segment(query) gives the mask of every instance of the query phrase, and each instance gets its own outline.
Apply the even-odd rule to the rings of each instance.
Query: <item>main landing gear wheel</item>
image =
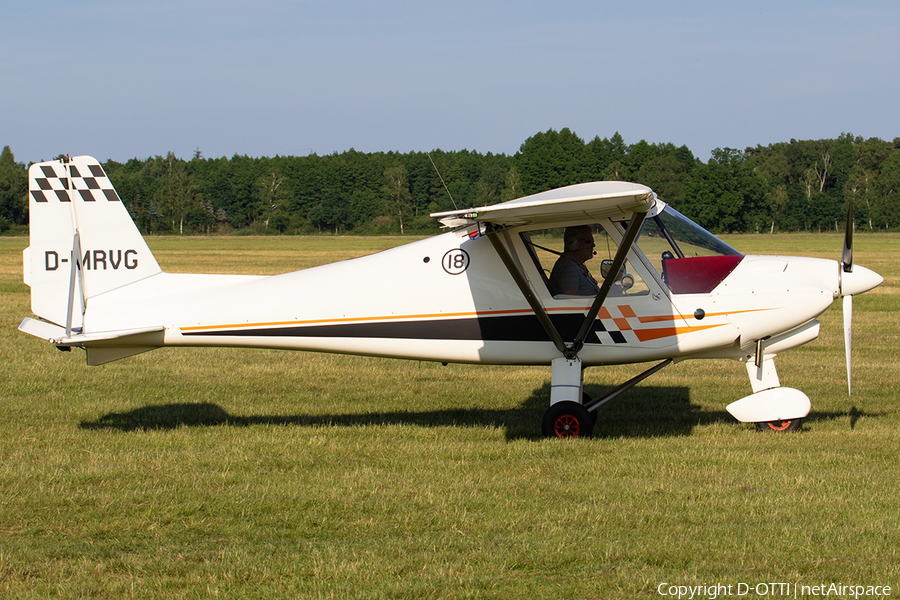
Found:
[[[542,424],[542,431],[545,436],[566,439],[580,437],[589,437],[593,434],[594,418],[581,404],[571,401],[563,401],[552,405],[545,413]]]
[[[795,432],[800,430],[802,425],[802,419],[783,420],[766,422],[757,422],[756,426],[759,431],[774,432]]]

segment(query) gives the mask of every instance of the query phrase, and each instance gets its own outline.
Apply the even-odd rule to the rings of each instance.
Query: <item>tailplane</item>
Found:
[[[82,329],[84,312],[91,299],[110,291],[161,273],[159,266],[99,162],[92,157],[83,156],[75,158],[37,163],[29,168],[29,196],[30,246],[24,252],[24,279],[31,288],[32,313],[64,329],[68,337]]]

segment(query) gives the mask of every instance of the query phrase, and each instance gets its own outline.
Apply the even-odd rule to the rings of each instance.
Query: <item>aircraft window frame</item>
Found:
[[[531,236],[536,232],[557,232],[559,244],[562,242],[562,230],[568,225],[590,225],[595,236],[603,236],[596,243],[596,258],[602,259],[597,263],[588,266],[600,286],[603,282],[602,271],[602,262],[613,258],[624,236],[624,230],[620,230],[619,225],[607,218],[593,223],[571,223],[561,226],[551,227],[543,226],[520,230],[518,237],[544,286],[532,285],[533,289],[546,298],[559,302],[575,300],[583,302],[587,298],[594,296],[577,296],[553,295],[549,285],[549,276],[553,266],[545,267],[538,255],[537,249],[549,254],[561,255],[562,251],[546,247],[550,245],[535,242]],[[652,267],[648,266],[645,257],[632,246],[626,257],[626,273],[636,280],[633,286],[643,288],[631,293],[625,290],[610,294],[609,298],[631,298],[651,296],[662,290],[668,297],[669,293]],[[607,258],[601,258],[603,237],[607,240],[606,245]]]
[[[629,250],[627,258],[632,265],[639,265],[640,275],[648,286],[647,281],[652,281],[661,293],[670,299],[672,294],[670,290],[647,256],[640,248],[638,243],[640,236],[639,234],[637,239]],[[616,236],[616,240],[617,245],[622,241],[627,229],[627,221],[616,221],[609,219],[609,223]],[[651,288],[651,296],[654,291]]]
[[[693,293],[708,293],[732,271],[744,255],[740,252],[689,219],[667,204],[664,209],[646,219],[636,240],[634,246],[644,258],[647,266],[670,295]],[[658,247],[648,253],[647,246],[662,245],[662,253]],[[623,223],[616,224],[623,231]],[[659,267],[655,264],[659,253]]]
[[[694,256],[723,255],[742,255],[742,253],[692,221],[667,204],[662,211],[646,219],[635,241],[635,245],[639,245],[646,232],[648,236],[652,235],[647,230],[648,226],[655,228],[655,233],[668,242],[675,254],[672,258],[686,258],[681,245],[686,245],[704,250],[704,254],[694,253]]]
[[[530,233],[533,231],[541,231],[539,230],[529,230],[520,232],[519,236],[522,241],[527,253],[531,259],[534,266],[545,286],[549,290],[549,273],[544,269],[539,257],[537,254],[536,249],[541,247],[531,241]]]

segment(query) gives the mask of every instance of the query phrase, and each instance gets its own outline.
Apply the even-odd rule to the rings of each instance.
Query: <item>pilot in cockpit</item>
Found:
[[[597,282],[591,275],[584,263],[594,256],[594,243],[592,227],[588,225],[567,227],[564,232],[564,250],[555,263],[548,280],[548,285],[553,296],[562,294],[592,296],[598,294],[599,290]]]

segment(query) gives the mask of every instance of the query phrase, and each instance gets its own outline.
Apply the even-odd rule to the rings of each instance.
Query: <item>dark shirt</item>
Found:
[[[553,296],[567,292],[574,292],[578,295],[592,296],[599,292],[598,284],[584,264],[579,265],[573,258],[563,253],[556,262],[549,277],[549,288]]]

